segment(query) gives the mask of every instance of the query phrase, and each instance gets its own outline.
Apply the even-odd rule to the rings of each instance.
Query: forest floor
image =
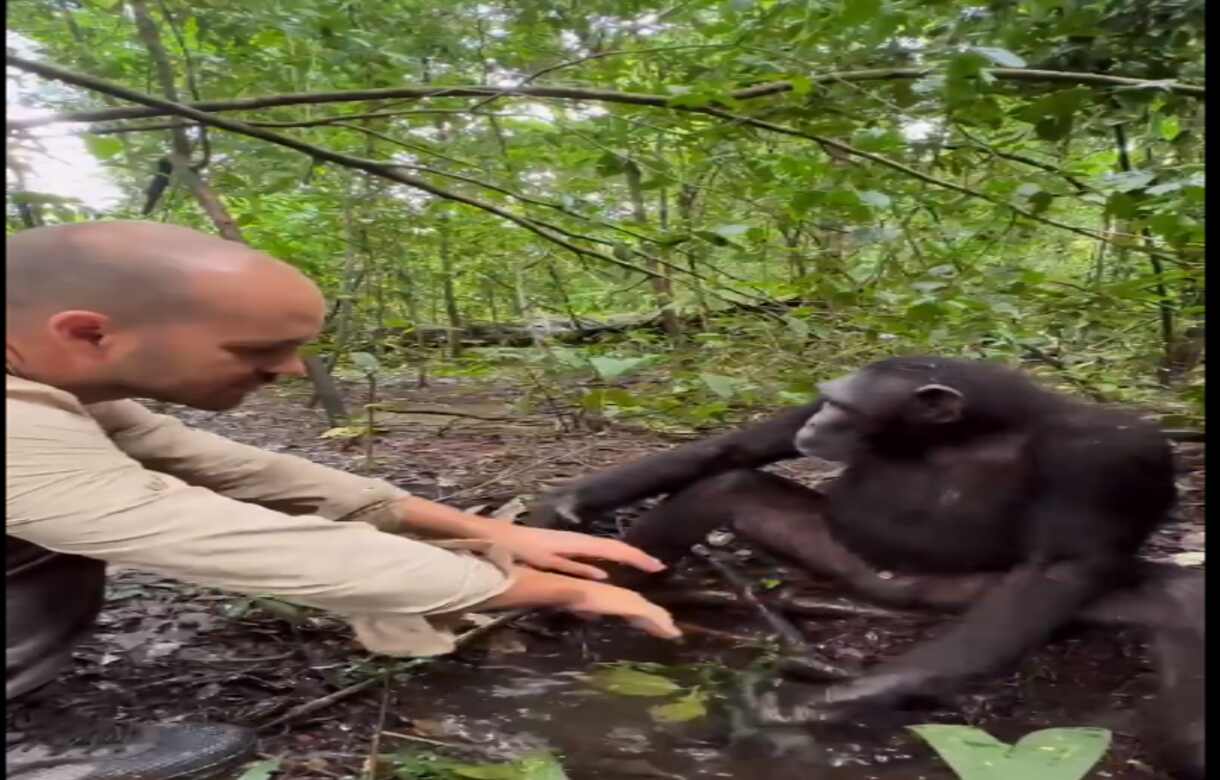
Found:
[[[953,775],[928,747],[897,725],[829,731],[801,761],[738,755],[727,746],[723,718],[717,714],[681,723],[657,723],[647,712],[659,699],[618,696],[593,689],[585,676],[600,664],[626,661],[665,664],[678,679],[697,675],[701,664],[740,668],[756,657],[767,632],[753,611],[694,607],[678,613],[689,634],[681,644],[654,640],[610,623],[577,625],[534,614],[490,631],[452,656],[415,664],[372,657],[355,645],[344,623],[316,613],[209,591],[138,572],[116,571],[97,634],[76,653],[75,669],[16,710],[68,711],[96,722],[211,720],[260,726],[260,754],[279,763],[278,778],[369,778],[371,755],[377,755],[375,777],[427,778],[407,769],[409,753],[437,753],[479,762],[503,760],[534,749],[554,750],[571,779],[761,777],[952,779]],[[596,434],[565,434],[541,417],[489,421],[441,415],[383,415],[389,429],[376,441],[372,474],[456,506],[492,512],[516,498],[537,495],[548,485],[673,445],[662,435],[613,428]],[[1078,632],[1029,657],[1017,671],[956,699],[953,707],[906,720],[971,723],[1008,742],[1039,728],[1076,725],[1104,726],[1114,731],[1112,747],[1090,777],[1156,778],[1135,732],[1135,711],[1153,687],[1142,638],[1113,630]],[[320,438],[327,426],[320,411],[305,408],[303,386],[265,390],[238,410],[219,415],[178,411],[191,424],[252,444],[354,471],[365,470],[363,444]],[[834,659],[866,663],[905,647],[935,624],[930,618],[895,619],[850,615],[799,621],[814,645]],[[1179,447],[1181,502],[1174,522],[1158,533],[1147,548],[1148,557],[1203,564],[1203,446]],[[469,380],[439,380],[426,390],[388,382],[383,397],[423,408],[504,418],[518,391]],[[742,559],[752,575],[799,581],[798,574]],[[689,563],[691,581],[716,583],[714,574]],[[804,481],[818,477],[799,462],[782,469]],[[359,404],[359,387],[344,386],[353,404]]]

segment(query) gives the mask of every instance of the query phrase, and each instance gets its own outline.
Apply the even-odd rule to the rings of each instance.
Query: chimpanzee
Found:
[[[1144,540],[1167,516],[1176,497],[1170,445],[1157,427],[1129,413],[1075,400],[1040,387],[1023,374],[994,364],[937,357],[894,357],[821,385],[819,400],[747,428],[661,453],[575,481],[544,496],[526,521],[541,526],[573,521],[662,493],[671,495],[632,525],[624,539],[672,563],[717,527],[728,526],[740,536],[878,602],[963,611],[961,619],[935,637],[853,679],[801,691],[794,706],[782,707],[775,692],[751,697],[757,721],[771,725],[841,721],[864,708],[947,694],[980,676],[1003,670],[1077,618],[1150,626],[1161,640],[1162,688],[1170,695],[1182,690],[1182,675],[1202,683],[1202,588],[1134,557]],[[845,468],[822,493],[757,468],[803,455],[844,463]],[[1201,693],[1175,730],[1184,743],[1171,758],[1190,776],[1203,776]]]

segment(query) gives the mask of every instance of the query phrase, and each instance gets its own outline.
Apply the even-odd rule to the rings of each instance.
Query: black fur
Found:
[[[961,611],[963,618],[936,637],[852,680],[807,693],[791,708],[780,707],[775,700],[754,699],[757,719],[774,724],[826,722],[860,709],[955,691],[978,677],[1003,670],[1081,616],[1119,624],[1134,614],[1181,616],[1170,630],[1202,641],[1202,613],[1192,616],[1193,602],[1181,608],[1176,592],[1149,580],[1149,568],[1133,557],[1150,532],[1167,518],[1175,497],[1171,448],[1158,427],[1130,413],[1080,401],[1041,387],[1021,373],[993,364],[935,357],[898,357],[868,365],[813,404],[783,412],[768,421],[586,477],[543,497],[527,522],[549,526],[667,492],[670,497],[631,526],[625,540],[673,563],[715,527],[730,526],[741,536],[871,598],[901,606],[925,606]],[[817,436],[811,417],[824,407],[849,410],[856,444],[842,474],[820,493],[757,468],[797,456],[796,437]],[[1181,714],[1184,732],[1201,733],[1202,707]],[[961,402],[935,416],[923,405],[925,396]],[[1202,669],[1161,669],[1164,676],[1202,675]],[[842,416],[822,428],[844,437]],[[1175,658],[1202,658],[1202,650],[1170,654]]]

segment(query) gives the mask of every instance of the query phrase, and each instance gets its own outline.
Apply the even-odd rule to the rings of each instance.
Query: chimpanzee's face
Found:
[[[861,443],[861,436],[858,430],[858,422],[852,412],[840,406],[830,399],[825,399],[823,405],[804,425],[797,434],[795,440],[795,448],[803,455],[838,462],[849,462]]]
[[[794,445],[801,454],[835,462],[850,463],[871,438],[883,435],[888,431],[912,430],[955,422],[961,418],[963,397],[958,390],[939,384],[925,384],[918,378],[865,369],[818,385],[824,403],[796,434]]]
[[[868,423],[868,410],[858,405],[858,400],[865,397],[864,389],[866,378],[864,372],[856,372],[819,385],[819,392],[824,402],[817,412],[807,421],[797,434],[794,442],[797,450],[803,455],[843,463],[850,462],[862,444]]]

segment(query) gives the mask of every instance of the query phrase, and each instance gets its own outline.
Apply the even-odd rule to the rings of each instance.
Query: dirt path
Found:
[[[279,778],[359,778],[380,723],[380,751],[438,750],[481,759],[512,756],[534,746],[560,750],[572,780],[641,777],[757,777],[761,764],[728,756],[714,717],[683,724],[656,724],[646,713],[653,702],[593,692],[580,676],[600,662],[627,660],[670,664],[682,675],[707,662],[737,667],[758,654],[715,633],[694,635],[678,647],[604,626],[559,627],[539,618],[497,631],[455,656],[418,665],[374,659],[353,644],[347,627],[337,620],[274,603],[260,604],[134,572],[119,572],[110,583],[110,600],[95,638],[79,649],[74,670],[32,702],[9,708],[28,715],[67,710],[96,722],[201,719],[264,725],[299,706],[367,680],[364,687],[346,698],[263,732],[262,753],[283,758]],[[392,431],[378,439],[371,472],[427,497],[491,511],[518,495],[539,493],[546,485],[672,445],[659,435],[618,431],[576,437],[559,435],[552,423],[540,418],[489,421],[436,415],[384,416]],[[931,717],[975,723],[1009,741],[1039,727],[1089,724],[1114,728],[1115,745],[1093,777],[1154,778],[1132,733],[1132,710],[1150,688],[1143,646],[1134,636],[1094,631],[1055,644],[1025,662],[1020,671],[957,699],[957,708]],[[190,411],[180,413],[190,423],[235,439],[357,472],[366,468],[363,446],[319,437],[327,429],[320,413],[303,409],[301,387],[266,392],[237,411],[217,416]],[[819,747],[826,777],[860,780],[867,778],[952,778],[925,746],[893,728],[850,733]],[[931,625],[926,621],[885,621],[858,617],[805,622],[811,639],[830,656],[867,662],[909,644]],[[1183,448],[1181,520],[1158,534],[1149,547],[1150,557],[1201,560],[1203,545],[1202,448]],[[514,391],[462,383],[417,390],[390,386],[386,396],[415,407],[507,418]],[[723,634],[763,637],[751,614],[695,609],[681,618]],[[766,777],[808,777],[808,770],[784,760],[766,763]],[[802,465],[787,465],[785,472],[806,480],[818,477]]]

